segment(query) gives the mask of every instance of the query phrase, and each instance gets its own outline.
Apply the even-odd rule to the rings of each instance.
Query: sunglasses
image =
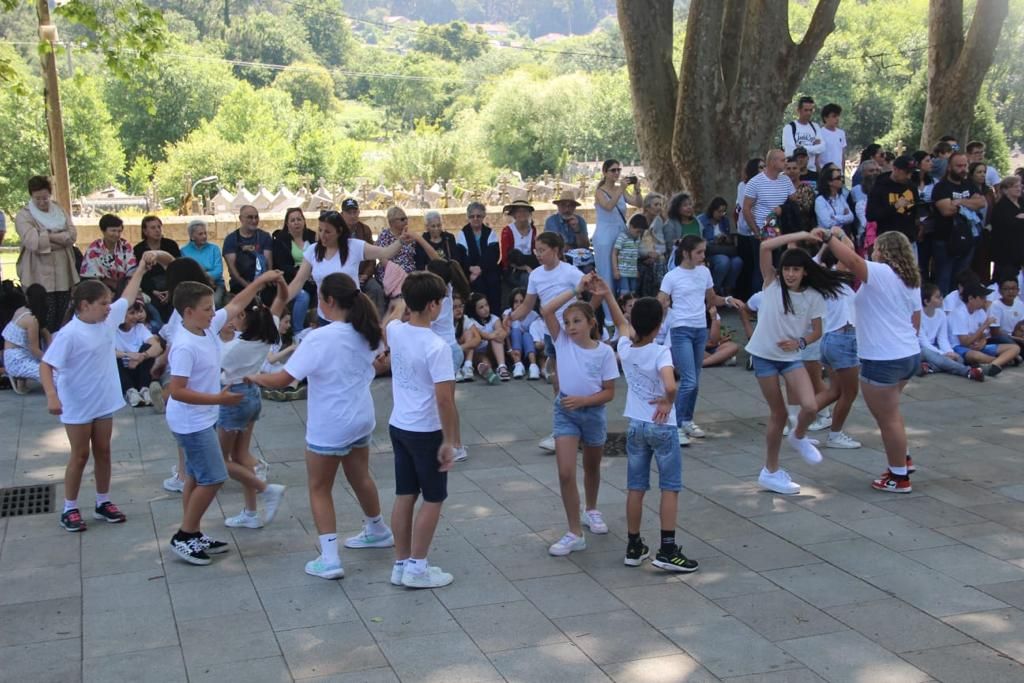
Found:
[[[845,179],[841,176],[837,176],[830,177],[830,181],[835,181],[837,180],[842,181]]]
[[[622,171],[622,169],[620,168],[613,168],[608,170],[611,173],[618,173]]]
[[[472,214],[467,217],[470,219],[482,219],[486,218],[484,214]]]

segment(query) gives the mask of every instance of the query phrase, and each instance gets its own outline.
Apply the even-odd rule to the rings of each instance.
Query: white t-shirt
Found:
[[[112,303],[109,315],[104,321],[95,323],[82,322],[76,315],[54,335],[51,345],[46,349],[42,361],[54,368],[56,390],[62,405],[61,422],[65,424],[87,424],[98,418],[114,412],[125,405],[121,390],[115,355],[115,333],[118,326],[123,323],[129,307],[128,300],[120,298]]]
[[[784,361],[800,360],[800,350],[784,351],[778,346],[778,342],[788,339],[796,340],[805,335],[812,321],[817,318],[824,318],[826,310],[824,297],[814,289],[808,288],[801,292],[789,291],[793,313],[785,312],[782,296],[783,283],[776,279],[765,288],[760,304],[758,322],[753,334],[746,347],[748,353],[767,360]]]
[[[966,308],[958,289],[954,289],[943,298],[943,309],[947,314],[951,314],[955,311],[961,308]]]
[[[919,288],[907,287],[892,268],[888,264],[866,261],[868,277],[857,292],[855,298],[855,312],[857,324],[858,357],[868,360],[897,360],[917,354],[921,351],[912,319],[913,312],[923,310]]]
[[[823,168],[826,164],[831,163],[838,167],[841,173],[845,176],[844,158],[847,145],[846,134],[842,129],[830,130],[823,126],[818,129],[818,136],[821,140],[824,148],[818,155],[816,168]]]
[[[988,311],[989,315],[997,319],[997,325],[1003,333],[1008,335],[1012,334],[1015,327],[1021,320],[1024,320],[1024,303],[1018,298],[1014,298],[1012,305],[1007,306],[1000,300],[993,302]]]
[[[442,426],[435,396],[435,384],[455,380],[450,348],[429,329],[394,320],[387,325],[387,341],[391,351],[393,410],[388,424],[407,431],[430,433],[442,430]]]
[[[343,264],[340,259],[340,253],[336,251],[332,257],[326,257],[319,262],[315,256],[316,243],[307,245],[303,251],[303,259],[311,264],[311,276],[319,290],[324,279],[331,274],[340,272],[349,275],[358,287],[360,286],[359,271],[360,264],[364,259],[364,249],[367,243],[360,239],[348,238],[348,257]],[[321,317],[326,319],[326,316],[318,301],[318,312]]]
[[[742,181],[740,181],[737,186],[736,200],[737,212],[737,232],[742,235],[752,235],[751,231],[743,215],[742,209],[744,198],[746,183]]]
[[[795,120],[785,124],[782,132],[783,150],[786,156],[792,156],[797,147],[802,147],[808,152],[808,169],[812,171],[816,170],[815,159],[824,149],[823,139],[820,133],[824,126],[811,122],[805,124]],[[814,140],[822,140],[816,144]]]
[[[703,329],[707,327],[706,314],[706,292],[714,286],[710,270],[702,264],[689,270],[680,266],[674,267],[664,276],[659,290],[671,297],[671,307],[668,313],[669,327],[687,327]]]
[[[840,295],[836,298],[825,299],[826,311],[823,327],[823,334],[837,330],[849,324],[855,324],[854,303],[855,291],[848,285],[843,283]]]
[[[221,384],[227,386],[241,382],[246,376],[258,373],[263,367],[273,346],[266,342],[245,340],[239,337],[221,345]]]
[[[431,322],[431,329],[450,346],[454,345],[458,342],[455,337],[455,327],[453,313],[453,297],[452,299],[453,290],[451,284],[447,285],[447,292],[446,296],[442,301],[441,310],[436,319]]]
[[[175,334],[168,361],[170,376],[187,378],[186,387],[191,390],[208,394],[220,394],[221,347],[217,335],[227,322],[227,313],[224,308],[216,312],[209,327],[202,336],[195,334],[183,327]],[[190,434],[204,430],[215,425],[219,414],[219,405],[199,405],[184,403],[168,397],[166,404],[166,419],[171,432],[178,434]]]
[[[181,315],[174,309],[168,322],[160,328],[159,334],[162,339],[169,344],[173,343],[174,337],[177,331],[181,329],[182,321]]]
[[[523,236],[514,224],[509,224],[508,228],[513,238],[513,249],[519,251],[525,255],[529,255],[533,253],[533,242],[535,234],[535,228],[531,227]]]
[[[944,354],[952,351],[949,338],[947,314],[938,308],[931,317],[922,309],[920,327],[918,333],[919,342],[921,349],[929,349],[935,352]]]
[[[611,347],[600,342],[594,349],[583,348],[570,339],[567,333],[563,332],[554,340],[558,361],[558,375],[560,392],[568,396],[588,396],[600,392],[604,381],[616,379],[619,375],[615,354]]]
[[[538,314],[537,318],[530,323],[529,330],[530,335],[534,342],[543,341],[545,336],[549,334],[546,324],[543,319],[542,320]]]
[[[346,446],[372,433],[375,427],[375,413],[370,387],[375,375],[373,361],[380,351],[371,348],[363,337],[349,323],[336,321],[328,325],[312,330],[293,353],[284,366],[285,371],[297,380],[308,379],[308,392],[306,431],[306,443],[332,448]],[[447,359],[451,368],[450,351]]]
[[[951,341],[953,345],[963,345],[959,337],[963,335],[973,335],[986,321],[990,317],[988,311],[982,308],[970,313],[965,305],[961,308],[953,312],[949,317],[949,328]]]
[[[624,417],[653,423],[655,408],[650,402],[665,396],[665,386],[661,376],[661,370],[666,367],[673,367],[670,349],[654,343],[635,348],[631,339],[624,337],[618,340],[617,348],[627,386],[627,395],[625,404]],[[676,422],[674,405],[665,423],[675,426]]]
[[[467,318],[471,326],[472,326],[483,332],[490,334],[495,331],[500,321],[495,315],[491,315],[487,322],[481,323],[473,318]],[[490,344],[490,340],[482,339],[477,349],[484,349]]]
[[[755,293],[750,297],[746,303],[747,308],[751,311],[756,312],[759,310],[764,294],[763,290],[762,290]]]
[[[127,331],[122,330],[118,325],[115,334],[115,350],[123,353],[128,352],[133,353],[137,352],[146,341],[155,335],[143,323],[137,323]]]
[[[537,268],[530,273],[527,286],[527,294],[533,294],[537,296],[542,306],[567,290],[575,289],[583,277],[583,273],[576,267],[564,262],[560,262],[550,270],[543,267]],[[560,325],[564,330],[564,321],[563,316],[565,309],[574,301],[571,299],[555,312]]]

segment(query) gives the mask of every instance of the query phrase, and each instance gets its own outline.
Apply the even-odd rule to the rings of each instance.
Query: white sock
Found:
[[[788,418],[791,424],[795,426],[797,424],[800,410],[800,406],[787,405]]]
[[[243,515],[249,517],[256,517],[258,514],[258,512],[254,510],[243,509]]]
[[[895,475],[904,476],[908,475],[908,469],[906,466],[900,467],[894,467],[890,466],[889,469],[891,473]]]
[[[319,539],[321,551],[321,556],[325,561],[335,563],[340,562],[340,557],[338,549],[337,536],[336,532],[329,534],[323,534],[319,535]]]
[[[78,509],[77,500],[69,500],[65,499],[63,512],[68,512],[69,510]]]
[[[383,535],[389,532],[389,529],[383,521],[382,515],[379,515],[374,518],[365,519],[364,526],[366,530],[375,535]]]
[[[817,417],[825,419],[830,417],[830,415],[829,408],[826,407],[817,413]]]
[[[105,503],[110,501],[109,493],[105,493],[107,494],[96,492],[96,506],[98,507]]]
[[[427,562],[426,558],[420,559],[415,559],[411,558],[405,561],[405,566],[407,570],[413,573],[420,574],[426,572],[427,568]]]

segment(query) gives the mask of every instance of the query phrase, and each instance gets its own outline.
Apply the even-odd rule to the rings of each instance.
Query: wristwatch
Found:
[[[829,232],[826,232],[826,234],[822,241],[824,242],[822,243],[827,243],[834,237],[833,233]]]
[[[803,350],[806,348],[807,344],[806,340],[804,337],[800,337],[798,341],[798,346],[799,350]]]

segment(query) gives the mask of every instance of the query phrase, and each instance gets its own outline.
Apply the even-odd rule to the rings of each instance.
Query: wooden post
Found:
[[[47,0],[37,0],[37,10],[40,40],[49,43],[49,50],[42,58],[44,77],[44,93],[46,105],[46,115],[49,138],[49,149],[51,172],[55,186],[54,198],[70,218],[71,214],[71,193],[59,88],[59,79],[56,65],[55,46],[57,39],[56,28],[52,25]]]

